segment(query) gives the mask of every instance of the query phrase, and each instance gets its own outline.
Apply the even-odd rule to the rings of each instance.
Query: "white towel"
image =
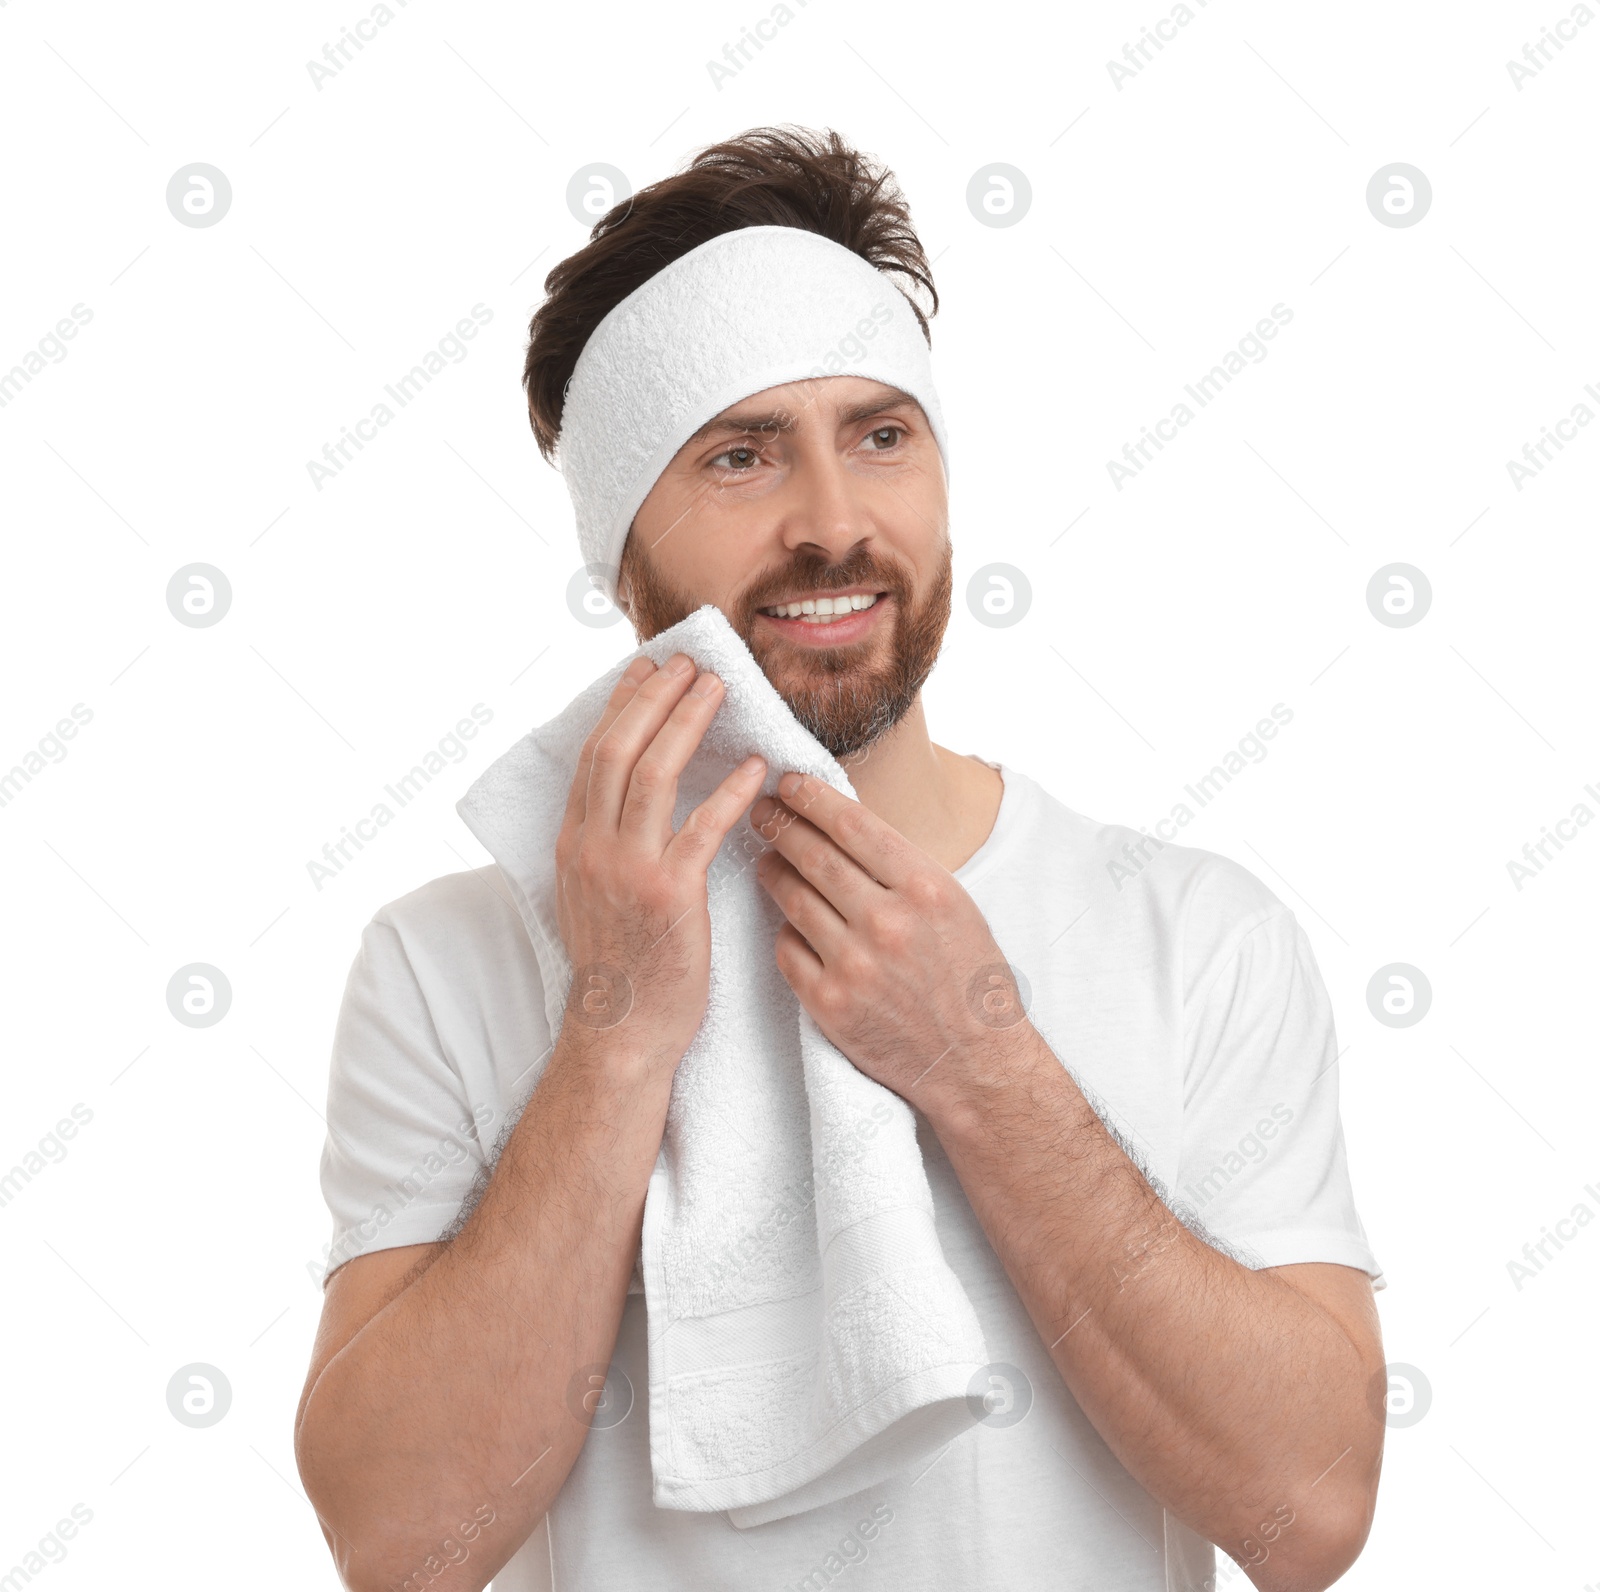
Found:
[[[784,917],[754,873],[754,858],[768,846],[742,817],[708,871],[712,947],[708,1010],[675,1075],[661,1151],[646,1194],[641,1253],[648,1325],[649,1429],[654,1503],[661,1508],[726,1512],[737,1527],[758,1525],[848,1496],[924,1460],[986,1413],[970,1396],[988,1362],[979,1320],[938,1243],[911,1107],[860,1071],[822,1035],[775,965],[772,943]],[[709,604],[637,649],[490,766],[457,805],[461,815],[507,876],[537,953],[552,1034],[558,1033],[573,971],[562,945],[555,910],[554,848],[581,748],[626,666],[642,654],[660,665],[680,650],[724,680],[726,695],[679,784],[674,827],[752,750],[767,758],[766,795],[788,769],[809,773],[854,798],[845,770],[795,718],[720,610]]]

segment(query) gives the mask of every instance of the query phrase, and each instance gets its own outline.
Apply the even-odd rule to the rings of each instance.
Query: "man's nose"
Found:
[[[851,548],[870,537],[876,528],[867,500],[867,485],[830,446],[827,450],[803,450],[787,485],[781,528],[786,546],[792,549],[808,543],[826,552],[830,562],[839,562]]]

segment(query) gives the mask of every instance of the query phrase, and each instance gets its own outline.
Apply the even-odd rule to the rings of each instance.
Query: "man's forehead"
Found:
[[[807,412],[814,412],[824,423],[847,424],[903,403],[920,407],[912,396],[891,385],[869,378],[833,375],[796,381],[764,389],[732,404],[704,424],[687,441],[693,443],[713,436],[754,431],[792,431]]]

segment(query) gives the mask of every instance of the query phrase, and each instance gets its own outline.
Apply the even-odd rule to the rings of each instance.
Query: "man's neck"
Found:
[[[862,804],[950,871],[955,871],[979,849],[993,828],[1003,789],[1000,773],[982,762],[936,745],[929,738],[920,696],[895,729],[864,752],[841,760]]]

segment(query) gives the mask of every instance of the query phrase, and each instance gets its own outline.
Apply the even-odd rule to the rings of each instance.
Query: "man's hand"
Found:
[[[1020,1035],[1028,1027],[1011,971],[977,906],[951,873],[871,811],[812,777],[790,773],[778,784],[783,801],[765,797],[751,809],[751,824],[774,847],[757,861],[758,877],[786,915],[775,944],[776,963],[796,995],[829,1040],[863,1072],[915,1105],[957,1092],[972,1061]]]
[[[1022,1012],[1013,978],[979,910],[953,876],[875,815],[814,779],[789,775],[778,786],[784,801],[757,801],[750,820],[775,849],[759,859],[760,876],[788,919],[776,938],[776,963],[820,1028],[855,1065],[926,1113],[992,1246],[1071,1393],[1123,1466],[1164,1506],[1235,1558],[1261,1592],[1326,1588],[1357,1557],[1371,1522],[1384,1434],[1367,1401],[1384,1359],[1367,1277],[1343,1264],[1301,1264],[1252,1271],[1185,1228],[1111,1136],[1067,1069]]]
[[[641,1046],[670,1071],[676,1067],[702,1020],[708,998],[711,940],[706,872],[727,833],[749,804],[766,773],[764,760],[753,756],[731,772],[673,831],[679,777],[699,746],[723,698],[722,681],[679,652],[658,670],[648,658],[639,659],[621,676],[600,719],[581,750],[556,848],[559,928],[575,973],[563,1028],[575,1036],[626,1024]]]
[[[346,1586],[357,1592],[416,1585],[451,1569],[452,1592],[478,1592],[519,1549],[563,1486],[590,1430],[592,1393],[612,1359],[638,1247],[648,1184],[660,1150],[675,1068],[704,1015],[710,954],[706,872],[723,838],[761,786],[761,759],[733,771],[672,831],[678,780],[721,702],[720,682],[679,654],[662,670],[641,658],[624,673],[580,755],[556,849],[560,935],[576,970],[562,1031],[542,1056],[529,1050],[523,1072],[544,1067],[476,1205],[451,1239],[358,1256],[334,1274],[296,1425],[296,1460]],[[445,1566],[441,1541],[463,1550]]]

